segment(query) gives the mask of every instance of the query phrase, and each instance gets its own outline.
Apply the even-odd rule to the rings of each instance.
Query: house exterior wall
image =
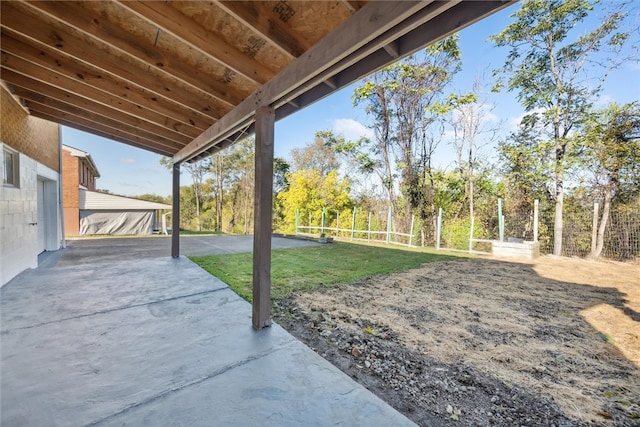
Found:
[[[20,106],[12,95],[1,85],[0,95],[1,101],[1,115],[0,138],[7,145],[56,172],[60,172],[59,161],[60,150],[59,125],[54,123],[31,116]]]
[[[66,235],[79,235],[79,221],[80,217],[79,210],[79,196],[80,174],[79,168],[80,158],[71,155],[71,153],[63,149],[62,152],[62,178],[63,198],[65,230]]]
[[[30,116],[18,103],[2,84],[0,88],[0,148],[4,151],[5,147],[16,153],[18,174],[16,185],[0,184],[0,286],[5,284],[23,270],[37,267],[38,259],[38,226],[44,230],[44,250],[56,250],[63,246],[59,187],[60,175],[59,159],[60,149],[59,125]],[[38,224],[38,194],[37,187],[39,183],[44,187],[44,201],[40,204],[42,211],[40,217],[44,223]],[[0,164],[0,176],[4,173],[4,160]]]
[[[79,177],[79,183],[83,186],[90,190],[95,191],[95,181],[96,179],[94,175],[86,160],[82,159],[78,159]]]
[[[80,234],[80,206],[79,193],[81,186],[94,192],[96,187],[96,177],[90,163],[86,158],[75,155],[67,148],[63,146],[62,153],[62,175],[63,201],[65,228],[65,234],[68,236],[76,236]]]

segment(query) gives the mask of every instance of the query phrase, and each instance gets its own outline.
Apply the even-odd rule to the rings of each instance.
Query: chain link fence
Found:
[[[438,246],[435,237],[438,233],[434,228],[431,221],[421,221],[411,217],[408,225],[396,218],[391,210],[369,211],[358,209],[354,211],[332,212],[326,210],[321,218],[297,218],[296,233],[311,236],[325,235],[351,240],[374,241],[406,246]],[[500,240],[500,223],[497,206],[494,215],[479,215],[475,218],[472,245],[469,244],[471,225],[469,217],[459,214],[442,216],[440,223],[440,249],[491,253],[491,240]],[[537,235],[541,255],[554,254],[554,204],[541,202],[536,212],[534,208],[517,213],[503,212],[502,229],[503,239],[509,241],[533,241]],[[603,238],[604,242],[601,257],[621,261],[640,260],[640,206],[630,207],[611,210]],[[593,240],[594,208],[567,206],[563,213],[563,231],[562,256],[587,258],[591,255]],[[602,220],[600,211],[598,222]]]
[[[632,261],[640,259],[640,205],[635,207],[613,208],[610,213],[603,238],[604,243],[601,257],[620,261]],[[503,234],[504,240],[516,240],[533,241],[536,232],[540,246],[540,254],[545,255],[554,253],[554,205],[550,203],[539,203],[537,227],[534,206],[527,212],[514,213],[504,212]],[[563,212],[563,229],[562,256],[586,258],[591,256],[594,218],[594,208],[583,206],[567,206]],[[453,250],[469,250],[470,222],[468,218],[454,216],[448,217],[442,218],[441,241],[441,248]],[[491,244],[482,240],[500,240],[500,224],[497,207],[494,215],[476,216],[474,223],[474,239],[479,240],[472,245],[473,251],[491,252]],[[598,225],[601,221],[602,210],[599,211]]]

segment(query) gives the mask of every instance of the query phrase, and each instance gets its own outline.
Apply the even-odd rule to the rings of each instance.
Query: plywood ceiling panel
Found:
[[[436,8],[429,2],[372,2],[356,0],[312,1],[39,1],[5,0],[0,2],[2,60],[0,76],[34,115],[171,157],[178,161],[188,161],[230,144],[251,129],[252,118],[245,112],[266,103],[275,107],[279,118],[289,114],[366,74],[443,36],[507,5],[512,1],[441,2]],[[418,26],[440,17],[455,25],[442,25],[441,33],[430,31],[415,32]],[[334,48],[337,33],[346,48],[347,54],[323,55]],[[377,22],[385,27],[378,33]]]

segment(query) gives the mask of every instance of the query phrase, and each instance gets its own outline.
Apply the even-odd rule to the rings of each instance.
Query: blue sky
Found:
[[[97,181],[97,187],[118,194],[132,196],[149,193],[165,196],[171,194],[171,173],[159,164],[160,156],[146,151],[69,128],[63,127],[62,133],[63,143],[90,153],[102,176]],[[371,123],[363,110],[352,106],[351,96],[358,82],[276,123],[275,138],[275,156],[289,158],[290,149],[303,146],[312,141],[315,133],[320,130],[332,130],[349,138],[357,139],[371,131],[366,126]],[[463,68],[454,80],[453,91],[466,92],[470,90],[474,77],[479,73],[484,73],[486,79],[490,79],[492,70],[503,64],[508,49],[499,49],[486,41],[489,36],[502,30],[510,21],[509,17],[519,5],[511,6],[460,32],[460,46],[462,50]],[[605,86],[599,103],[603,105],[611,101],[622,103],[640,100],[640,66],[637,61],[625,64],[621,69],[613,71]],[[513,93],[489,94],[488,101],[494,107],[492,114],[503,123],[502,128],[506,134],[523,113]],[[452,146],[442,143],[436,154],[436,162],[440,167],[451,168],[454,158]],[[636,44],[640,39],[640,29],[631,35]],[[491,147],[484,147],[486,157],[491,157]],[[189,182],[184,173],[181,178],[183,185]],[[589,19],[595,19],[599,11],[595,11]]]

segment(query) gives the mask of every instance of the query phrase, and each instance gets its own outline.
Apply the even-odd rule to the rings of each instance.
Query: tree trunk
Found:
[[[562,240],[563,224],[563,189],[561,186],[556,192],[555,210],[554,227],[554,249],[553,254],[559,257],[562,253],[562,246],[563,238]]]
[[[563,211],[564,179],[564,172],[563,163],[565,146],[561,144],[556,144],[556,170],[555,174],[556,182],[555,207],[554,230],[554,245],[553,254],[557,256],[562,256],[563,230]]]
[[[197,231],[201,231],[200,220],[200,202],[198,186],[194,183],[194,193],[196,201],[196,227]]]
[[[604,244],[604,233],[608,224],[609,217],[610,213],[611,199],[611,192],[608,188],[605,194],[604,205],[601,220],[598,228],[596,249],[593,257],[599,257],[602,252]]]

